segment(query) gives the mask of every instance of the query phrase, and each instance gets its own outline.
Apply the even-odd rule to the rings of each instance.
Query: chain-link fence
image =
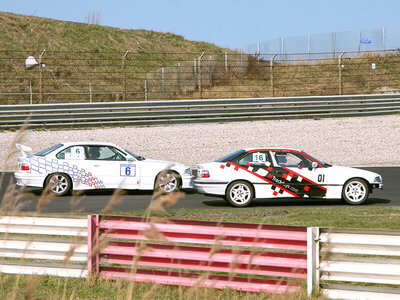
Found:
[[[312,53],[312,60],[309,53],[291,54],[263,54],[251,55],[233,51],[224,53],[149,53],[117,52],[68,52],[44,51],[28,52],[0,51],[0,104],[59,103],[162,100],[173,99],[200,99],[327,95],[388,93],[400,91],[400,56],[397,50],[386,50],[369,52]],[[36,59],[39,65],[29,70],[25,68],[25,59],[32,54]]]
[[[267,41],[260,42],[248,45],[241,48],[242,52],[249,54],[277,53],[284,60],[291,56],[292,53],[306,53],[309,60],[320,59],[321,57],[320,53],[326,53],[326,59],[336,58],[344,52],[350,52],[359,55],[363,52],[384,51],[388,49],[395,49],[400,48],[400,28],[379,28],[381,29],[335,32],[292,37],[284,37]],[[315,58],[315,54],[319,53]]]

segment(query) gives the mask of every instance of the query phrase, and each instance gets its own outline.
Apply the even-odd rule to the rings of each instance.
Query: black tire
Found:
[[[179,174],[175,172],[170,170],[166,170],[159,173],[156,178],[155,182],[155,186],[154,190],[156,191],[160,191],[164,193],[171,193],[179,191],[179,190],[181,186],[181,179]]]
[[[72,183],[71,178],[67,175],[63,173],[55,173],[50,175],[49,175],[46,180],[45,187],[49,186],[48,187],[49,192],[54,195],[59,196],[63,196],[70,192],[72,188]]]
[[[368,183],[364,180],[359,178],[352,178],[345,183],[343,187],[342,195],[342,199],[348,203],[349,204],[353,205],[357,205],[361,204],[366,201],[369,195],[369,187]]]
[[[252,185],[245,181],[237,181],[230,183],[226,190],[225,196],[227,201],[232,205],[236,207],[244,207],[249,205],[253,199],[254,195],[254,191]]]

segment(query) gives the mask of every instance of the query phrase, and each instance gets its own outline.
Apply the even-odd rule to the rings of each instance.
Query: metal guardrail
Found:
[[[87,277],[87,219],[77,218],[32,217],[14,216],[0,216],[0,272],[12,274],[44,274],[65,277]]]
[[[29,128],[80,127],[113,126],[132,126],[215,122],[219,122],[307,118],[380,115],[400,113],[400,94],[384,94],[380,95],[321,96],[317,97],[252,98],[236,99],[173,100],[167,101],[115,102],[64,104],[9,105],[0,105],[0,129],[14,129],[20,127],[28,119]]]
[[[392,230],[303,227],[179,220],[142,219],[135,217],[88,215],[87,218],[0,216],[0,272],[12,274],[44,274],[69,277],[87,277],[89,273],[95,272],[103,277],[171,284],[192,285],[199,282],[193,272],[189,274],[163,271],[167,268],[186,270],[200,270],[209,272],[228,273],[257,276],[264,275],[281,278],[276,280],[246,277],[245,281],[235,281],[235,277],[225,277],[218,275],[207,277],[204,286],[256,291],[279,292],[286,291],[289,286],[282,278],[294,281],[307,278],[307,287],[309,295],[315,286],[330,299],[400,299],[400,231]],[[131,273],[133,263],[144,269],[139,272]],[[266,249],[279,249],[277,252],[265,252]],[[299,285],[290,285],[293,292]]]

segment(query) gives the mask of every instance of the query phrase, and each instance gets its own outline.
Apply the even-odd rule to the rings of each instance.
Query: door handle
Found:
[[[96,165],[92,165],[95,167],[100,167],[100,165],[94,164]]]

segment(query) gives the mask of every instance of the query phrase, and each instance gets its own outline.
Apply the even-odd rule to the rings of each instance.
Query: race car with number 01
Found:
[[[204,163],[198,165],[197,177],[194,182],[195,189],[200,193],[224,197],[232,206],[243,207],[249,205],[254,198],[305,198],[344,199],[347,203],[355,205],[363,203],[374,188],[383,189],[382,178],[379,174],[355,168],[335,166],[324,163],[302,151],[293,149],[280,149],[255,148],[251,149],[240,150],[228,155],[213,162]]]
[[[128,189],[151,190],[156,189],[168,193],[174,192],[181,188],[193,188],[193,178],[191,167],[172,162],[148,159],[135,155],[130,151],[113,143],[91,142],[70,142],[57,144],[34,155],[30,153],[31,149],[26,146],[17,144],[17,148],[22,152],[22,157],[18,157],[18,169],[14,174],[18,185],[42,188],[49,186],[49,190],[56,195],[62,196],[73,190],[106,189]]]

